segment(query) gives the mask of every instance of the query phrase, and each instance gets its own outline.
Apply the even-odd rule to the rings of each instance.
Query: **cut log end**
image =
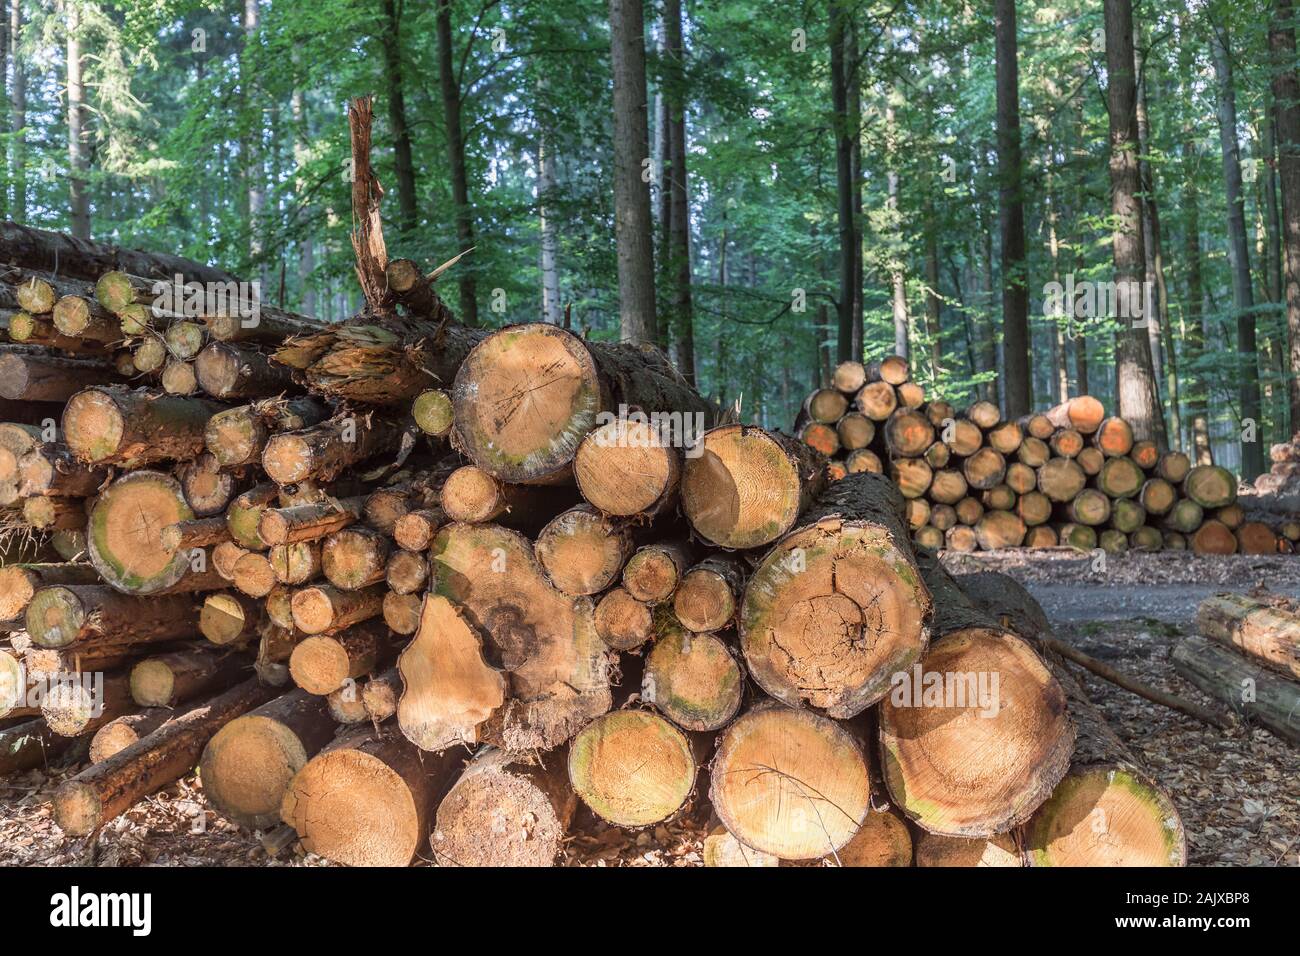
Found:
[[[602,819],[614,825],[632,828],[648,826],[670,817],[680,809],[694,788],[697,767],[690,743],[684,735],[663,718],[644,710],[622,710],[598,717],[579,732],[571,744],[568,766],[570,780],[577,795]]]
[[[663,444],[660,435],[649,423],[633,419],[620,418],[596,428],[584,438],[577,450],[574,462],[575,479],[584,498],[603,513],[616,516],[630,516],[652,511],[670,497],[676,488],[681,472],[680,452]]]

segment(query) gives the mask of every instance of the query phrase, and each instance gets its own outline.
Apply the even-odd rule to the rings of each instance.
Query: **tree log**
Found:
[[[579,444],[574,461],[574,473],[581,495],[604,514],[625,517],[640,515],[652,518],[670,509],[676,502],[682,467],[682,451],[665,441],[665,436],[647,422],[623,417],[595,428]]]
[[[568,759],[569,780],[577,796],[602,820],[619,827],[638,828],[652,825],[677,814],[694,790],[698,767],[689,739],[665,719],[647,710],[625,709],[599,716],[584,727],[571,742]]]
[[[70,449],[81,459],[100,464],[114,464],[135,467],[163,460],[183,460],[195,457],[204,449],[204,431],[208,420],[223,407],[205,399],[164,395],[149,389],[131,389],[125,386],[89,387],[69,398],[62,420],[62,432]]]
[[[566,594],[578,596],[599,594],[616,581],[632,553],[633,543],[630,527],[606,516],[591,505],[578,505],[563,512],[550,521],[538,535],[535,548],[537,557],[552,584]]]
[[[1226,592],[1202,601],[1197,612],[1198,629],[1202,635],[1225,645],[1231,645],[1267,667],[1300,680],[1300,614],[1281,602],[1272,602]]]
[[[63,402],[84,388],[118,382],[121,378],[112,363],[97,357],[72,357],[64,356],[38,346],[14,345],[0,345],[0,398],[18,401]]]
[[[361,417],[339,415],[324,422],[297,431],[277,433],[266,442],[262,457],[263,468],[271,479],[282,485],[314,479],[324,482],[331,481],[349,467],[397,447],[402,432],[397,426],[372,416]]]

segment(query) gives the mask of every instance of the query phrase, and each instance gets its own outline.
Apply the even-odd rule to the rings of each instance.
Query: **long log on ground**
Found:
[[[117,382],[122,379],[112,363],[97,357],[71,357],[58,354],[38,346],[12,345],[0,345],[0,397],[9,400],[62,402],[84,388]]]
[[[1043,657],[1067,696],[1067,707],[1077,731],[1069,772],[1023,829],[1025,859],[1032,866],[1182,866],[1186,859],[1186,840],[1182,821],[1168,794],[1144,771],[1097,710],[1066,666],[1048,652]],[[1019,583],[1003,574],[985,573],[961,576],[960,583],[965,593],[983,610],[1026,639],[1053,635],[1043,610]]]
[[[248,829],[266,828],[280,820],[280,806],[287,788],[298,771],[334,737],[335,724],[326,699],[297,688],[257,707],[223,727],[205,746],[199,765],[206,798],[221,815]]]
[[[508,678],[484,659],[485,636],[455,605],[439,595],[425,596],[416,634],[397,660],[403,688],[397,707],[397,721],[402,733],[423,751],[439,752],[457,744],[476,745],[480,738],[479,727],[488,721],[504,704],[509,694]]]
[[[931,599],[917,569],[905,523],[903,501],[896,488],[883,475],[851,475],[830,486],[794,531],[784,537],[763,559],[749,579],[739,617],[740,643],[752,677],[771,695],[795,707],[807,703],[837,717],[852,717],[887,694],[892,673],[909,669],[919,659],[927,644]]]
[[[715,427],[704,435],[699,453],[687,459],[682,480],[681,499],[682,512],[698,534],[711,543],[727,549],[747,549],[769,544],[788,531],[822,489],[825,475],[822,458],[805,445],[776,432],[737,424]]]
[[[10,774],[45,766],[77,743],[77,739],[56,734],[41,717],[0,730],[0,779]]]
[[[636,828],[652,825],[677,814],[694,790],[698,767],[690,739],[668,721],[649,710],[625,709],[599,716],[582,729],[571,741],[568,758],[568,777],[575,793],[599,818],[618,827]]]
[[[1200,634],[1224,644],[1232,646],[1268,667],[1300,680],[1300,614],[1279,602],[1272,603],[1242,595],[1224,593],[1204,600],[1198,608],[1197,623]]]
[[[513,755],[497,749],[483,750],[473,758],[438,806],[430,845],[438,865],[466,867],[551,867],[562,850],[578,801],[570,785],[563,751],[532,755]],[[528,821],[527,826],[498,826],[501,821]]]
[[[438,756],[427,755],[398,734],[378,732],[366,727],[334,742],[305,765],[294,778],[284,796],[280,817],[298,832],[304,849],[348,866],[406,866],[427,849],[437,802],[453,780],[462,760],[453,750]]]
[[[86,388],[69,399],[62,418],[62,432],[69,447],[78,457],[93,463],[138,466],[162,460],[183,460],[195,457],[204,449],[204,430],[209,419],[224,407],[205,399],[167,395],[146,388],[132,389],[124,386]]]
[[[159,707],[119,717],[105,724],[94,733],[90,743],[89,758],[92,764],[103,762],[148,735],[175,716],[174,711],[169,708]]]
[[[141,277],[174,281],[176,275],[182,276],[185,282],[218,283],[237,281],[233,276],[215,267],[204,265],[176,255],[125,249],[60,233],[26,226],[7,220],[0,224],[0,257],[8,264],[76,277],[93,283],[104,273],[117,270]]]
[[[842,849],[858,831],[870,811],[871,792],[868,760],[860,742],[844,726],[810,712],[765,702],[740,717],[721,734],[710,769],[710,802],[723,824],[744,846],[790,860],[819,858]]]
[[[1052,792],[1067,770],[1076,730],[1065,712],[1065,692],[1029,644],[969,602],[936,559],[927,555],[919,559],[925,580],[935,600],[934,639],[921,661],[896,680],[890,696],[881,704],[879,719],[884,781],[900,810],[926,830],[950,836],[987,837],[1022,824]]]
[[[594,716],[605,712],[611,706],[607,652],[594,627],[591,600],[564,595],[550,583],[536,559],[531,544],[519,534],[494,525],[456,524],[445,525],[438,533],[431,548],[433,592],[461,605],[488,635],[492,646],[488,656],[510,674],[512,697],[482,728],[481,739],[509,750],[548,749],[566,741]]]
[[[452,393],[456,411],[455,442],[475,464],[504,481],[519,482],[553,479],[568,474],[580,442],[601,422],[600,415],[634,409],[646,414],[671,414],[677,427],[676,445],[683,446],[711,424],[716,410],[682,379],[663,354],[654,347],[587,342],[558,327],[541,323],[512,327],[493,332],[469,353],[456,375]]]
[[[1248,723],[1262,725],[1275,735],[1293,744],[1300,743],[1300,682],[1286,678],[1260,666],[1258,661],[1198,636],[1192,636],[1182,640],[1174,649],[1172,659],[1177,672],[1209,696],[1225,704]]]
[[[53,797],[54,820],[65,832],[74,836],[88,835],[144,797],[175,781],[190,771],[210,738],[230,721],[267,700],[275,693],[251,679],[178,717],[174,718],[126,749],[84,771],[62,785]]]

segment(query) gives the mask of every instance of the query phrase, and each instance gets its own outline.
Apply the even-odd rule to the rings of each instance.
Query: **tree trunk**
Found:
[[[1274,603],[1242,595],[1224,594],[1206,599],[1198,608],[1197,623],[1200,634],[1223,644],[1232,646],[1267,667],[1296,679],[1300,679],[1300,614],[1282,602]]]
[[[86,145],[86,114],[81,43],[81,14],[76,0],[62,4],[66,19],[67,115],[69,171],[68,183],[69,193],[69,216],[70,230],[73,237],[88,240],[91,234],[91,226],[87,176],[89,169],[89,158]]]
[[[413,160],[412,145],[406,113],[400,31],[396,0],[383,0],[384,29],[381,40],[390,124],[394,142],[394,161],[399,213],[398,226],[406,241],[418,224],[418,213],[415,166]],[[459,130],[459,115],[455,123]],[[448,116],[449,132],[452,124]]]
[[[10,91],[10,107],[12,142],[12,151],[9,157],[11,179],[14,185],[14,198],[13,219],[19,223],[27,219],[27,185],[25,148],[26,106],[26,70],[24,58],[20,56],[19,49],[23,26],[22,9],[23,0],[10,0],[9,9],[4,13],[8,18],[9,26],[8,39],[10,60],[12,64],[12,83]]]
[[[648,182],[643,177],[643,162],[649,157],[643,8],[641,0],[609,0],[613,84],[615,220],[621,326],[620,337],[623,342],[654,343],[658,341],[654,284],[653,233]]]
[[[243,140],[243,173],[247,214],[245,225],[247,230],[249,262],[253,269],[264,277],[266,272],[266,265],[260,261],[264,251],[263,242],[264,231],[261,220],[265,199],[265,185],[266,173],[262,146],[263,128],[261,106],[257,93],[256,69],[249,52],[258,32],[260,15],[259,0],[243,0],[243,45],[239,57],[239,75],[244,107],[256,118],[250,136]]]
[[[559,244],[555,214],[551,204],[554,200],[557,186],[555,166],[554,147],[544,129],[539,130],[537,191],[540,240],[540,269],[542,276],[542,320],[558,326],[564,319],[561,305],[557,261]]]
[[[575,793],[602,820],[616,826],[634,828],[650,826],[676,814],[694,790],[698,767],[690,740],[664,718],[648,710],[626,709],[599,716],[578,733],[570,745],[568,763],[569,779]]]
[[[1272,57],[1272,86],[1277,130],[1278,168],[1282,205],[1286,315],[1289,334],[1288,356],[1290,421],[1292,429],[1300,427],[1300,85],[1296,73],[1296,43],[1291,0],[1276,0],[1269,32],[1269,44]]]
[[[1172,659],[1177,673],[1211,697],[1227,706],[1250,723],[1261,725],[1280,738],[1294,744],[1300,744],[1300,729],[1296,726],[1294,715],[1300,711],[1300,683],[1277,675],[1256,665],[1254,661],[1198,636],[1185,637],[1173,650]]]
[[[455,72],[450,0],[438,0],[436,27],[440,84],[446,125],[453,198],[458,244],[462,253],[474,246],[474,229],[469,199],[464,137],[462,130],[462,78]],[[461,266],[458,277],[460,319],[468,326],[478,325],[476,282],[472,268]]]
[[[1244,212],[1244,201],[1237,131],[1237,115],[1229,36],[1226,30],[1215,25],[1211,30],[1210,44],[1218,91],[1218,116],[1227,208],[1228,242],[1228,258],[1232,276],[1234,309],[1236,316],[1240,413],[1243,430],[1247,419],[1255,425],[1256,434],[1251,441],[1241,441],[1242,477],[1249,482],[1263,473],[1263,445],[1258,362],[1256,344],[1256,322]]]
[[[33,228],[14,222],[2,222],[0,226],[0,247],[6,264],[95,283],[105,272],[118,271],[150,280],[159,279],[173,280],[180,273],[186,282],[215,283],[236,282],[235,277],[223,271],[175,255],[128,250],[62,233]]]
[[[1005,415],[1014,420],[1032,409],[1032,388],[1029,363],[1028,280],[1025,246],[1024,201],[1023,196],[1015,0],[998,0],[995,6],[998,167],[1001,258]]]
[[[26,611],[27,630],[34,643],[43,648],[60,649],[76,643],[78,650],[131,647],[189,637],[194,633],[197,617],[192,596],[184,594],[145,598],[122,594],[106,586],[94,585],[56,585],[42,588],[35,593]]]
[[[1137,150],[1136,93],[1131,0],[1105,0],[1104,7],[1108,84],[1107,99],[1110,121],[1110,175],[1112,194],[1112,214],[1115,224],[1112,240],[1117,302],[1121,327],[1117,334],[1117,361],[1118,413],[1131,423],[1138,438],[1154,440],[1164,448],[1167,442],[1155,385],[1151,352],[1145,329],[1145,260]]]
[[[679,370],[692,387],[696,384],[690,245],[690,209],[687,170],[686,81],[682,32],[682,0],[666,0],[664,9],[665,43],[670,73],[666,102],[670,131],[668,142],[671,155],[667,182],[671,212],[669,220],[668,262],[664,264],[671,278],[674,297],[672,307],[672,340]]]

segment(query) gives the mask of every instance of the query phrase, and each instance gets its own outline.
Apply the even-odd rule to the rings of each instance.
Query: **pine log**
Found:
[[[1147,439],[1143,440],[1135,441],[1129,455],[1142,470],[1149,471],[1156,467],[1160,458],[1160,450],[1154,441]]]
[[[423,391],[417,396],[412,404],[412,417],[423,433],[436,438],[446,438],[454,426],[454,409],[450,394],[442,389],[429,388]]]
[[[51,729],[42,717],[0,729],[0,779],[18,772],[47,766],[53,760],[73,747],[77,742],[76,738],[59,735]]]
[[[36,592],[42,587],[64,584],[91,584],[100,582],[99,576],[92,566],[82,563],[42,564],[10,564],[0,567],[0,622],[13,624],[12,630],[23,630],[25,612]]]
[[[437,801],[447,790],[460,766],[461,758],[452,751],[436,757],[425,754],[400,735],[363,728],[334,742],[309,761],[295,776],[282,799],[281,818],[299,833],[304,850],[348,866],[406,866],[427,849]]]
[[[868,762],[862,746],[843,726],[813,713],[767,703],[754,708],[731,724],[721,735],[710,769],[712,806],[724,825],[744,846],[785,859],[815,859],[840,850],[852,839],[870,813],[871,793]]]
[[[805,401],[803,408],[804,415],[813,422],[832,425],[840,419],[848,409],[848,398],[841,392],[834,388],[823,388],[814,390]]]
[[[667,720],[647,710],[626,709],[598,716],[577,733],[570,745],[568,760],[569,779],[575,793],[600,819],[616,826],[635,829],[661,822],[677,813],[694,790],[698,767],[690,740]]]
[[[1300,682],[1276,675],[1273,671],[1260,667],[1258,661],[1197,636],[1191,636],[1182,640],[1175,648],[1172,655],[1175,670],[1207,695],[1226,706],[1248,723],[1261,725],[1280,738],[1294,744],[1300,744],[1300,728],[1295,715],[1300,712]]]
[[[785,533],[820,490],[824,475],[819,459],[806,447],[778,433],[741,425],[725,425],[705,433],[700,454],[687,460],[682,483],[682,511],[696,532],[711,543],[728,549],[746,549],[770,543]]]
[[[1092,436],[1093,445],[1102,451],[1107,457],[1128,456],[1133,448],[1135,440],[1132,428],[1122,417],[1109,417],[1102,422]]]
[[[254,349],[224,342],[212,342],[198,353],[194,362],[194,373],[198,386],[211,396],[223,400],[244,400],[274,396],[292,388],[292,379],[286,367],[272,364],[267,355]]]
[[[983,434],[979,427],[966,419],[953,419],[944,425],[940,434],[941,438],[955,456],[968,456],[976,453],[983,444],[984,439]]]
[[[90,560],[105,581],[119,590],[144,595],[184,586],[185,579],[194,577],[195,558],[190,549],[167,547],[161,532],[170,525],[194,519],[195,515],[183,496],[179,483],[171,476],[152,471],[136,471],[124,475],[112,483],[96,500],[90,515],[87,542]]]
[[[913,840],[903,816],[890,808],[879,809],[872,806],[858,831],[847,844],[835,852],[824,857],[824,863],[831,866],[857,868],[909,867],[913,865]]]
[[[845,462],[844,473],[871,473],[880,474],[884,472],[884,466],[879,456],[869,449],[858,449],[850,453]],[[836,463],[831,462],[827,464],[828,476]],[[838,476],[843,478],[843,473]]]
[[[303,639],[293,648],[289,663],[290,673],[296,685],[310,693],[323,696],[331,693],[349,681],[362,676],[390,663],[392,658],[387,629],[381,620],[371,619],[333,633],[312,635]]]
[[[274,483],[266,482],[254,486],[236,497],[226,509],[227,526],[235,543],[246,550],[265,551],[271,544],[260,536],[261,516],[280,502],[280,490]]]
[[[194,633],[197,618],[193,598],[186,594],[173,594],[148,598],[122,594],[107,586],[95,585],[56,585],[39,589],[29,603],[25,616],[28,634],[39,647],[62,649],[76,643],[85,648],[155,643],[189,636]]]
[[[1145,479],[1145,475],[1132,459],[1125,456],[1107,458],[1100,472],[1095,479],[1096,486],[1113,499],[1132,498],[1139,494]]]
[[[262,454],[263,468],[271,479],[283,485],[314,479],[324,482],[331,481],[351,466],[396,447],[402,432],[397,426],[373,416],[338,415],[324,422],[296,431],[278,433],[268,440]]]
[[[109,480],[108,468],[87,465],[77,459],[65,444],[53,442],[42,442],[21,456],[17,462],[18,493],[25,497],[49,496],[90,497],[98,493]]]
[[[293,593],[291,608],[294,625],[306,634],[318,634],[342,629],[380,615],[383,610],[385,588],[379,584],[359,590],[347,591],[328,585],[315,585],[302,588]]]
[[[326,698],[296,689],[264,703],[226,725],[208,741],[198,765],[206,799],[220,814],[247,829],[265,828],[279,821],[281,803],[292,778],[334,735],[335,727]]]
[[[578,505],[561,513],[549,522],[538,535],[535,548],[536,555],[552,584],[566,594],[577,596],[598,594],[615,582],[632,554],[633,543],[630,528],[626,524],[617,522],[590,505]]]
[[[980,546],[983,550],[996,550],[1021,547],[1026,531],[1026,526],[1022,518],[1015,512],[1008,510],[989,509],[979,520],[975,526],[975,534]]]
[[[909,668],[925,651],[931,602],[912,556],[900,493],[884,476],[850,476],[832,485],[801,519],[801,526],[786,536],[762,559],[747,584],[739,619],[741,645],[752,676],[766,692],[793,707],[806,702],[836,717],[852,717],[887,694],[891,674]]]
[[[932,476],[928,490],[929,496],[932,501],[942,504],[954,505],[968,496],[969,486],[965,477],[960,470],[949,468],[935,471]]]
[[[1060,661],[1047,653],[1044,658],[1066,695],[1069,715],[1077,730],[1069,771],[1027,824],[1022,836],[1026,860],[1032,866],[1182,866],[1187,856],[1183,824],[1168,794],[1145,773],[1089,700],[1078,682]],[[959,582],[967,595],[986,612],[1029,641],[1052,634],[1042,609],[1019,583],[1003,574],[963,575]]]
[[[489,658],[510,673],[512,698],[483,728],[482,739],[510,750],[548,749],[565,741],[595,715],[605,712],[612,703],[608,671],[610,663],[605,646],[596,632],[590,599],[565,596],[550,584],[535,557],[530,543],[519,534],[496,526],[452,523],[440,530],[431,548],[434,588],[430,591],[463,606],[469,618],[487,632],[490,641]]]
[[[147,658],[139,662],[131,669],[129,678],[132,698],[138,706],[171,708],[208,692],[219,692],[248,676],[246,660],[236,655],[222,653],[213,648],[200,647]]]
[[[1030,436],[1024,439],[1016,452],[1018,462],[1032,469],[1040,467],[1050,459],[1052,452],[1046,441]]]
[[[1085,488],[1067,505],[1066,512],[1072,522],[1093,527],[1104,525],[1111,518],[1112,501],[1104,492],[1090,488]]]
[[[1031,413],[1020,418],[1018,422],[1026,436],[1035,438],[1044,442],[1051,437],[1056,427],[1046,415],[1041,413]]]
[[[1016,422],[1007,421],[1000,423],[989,430],[986,437],[989,446],[1004,456],[1016,454],[1024,439],[1024,433]]]
[[[74,836],[87,836],[147,795],[173,782],[190,771],[210,738],[237,717],[267,700],[274,693],[251,679],[178,717],[174,718],[126,749],[82,772],[60,787],[53,799],[55,821],[67,833]]]
[[[1204,508],[1219,508],[1234,504],[1237,494],[1237,480],[1229,471],[1219,466],[1209,465],[1198,465],[1190,470],[1184,480],[1182,489],[1184,495],[1199,504]]]
[[[420,594],[402,594],[390,591],[383,597],[382,614],[385,622],[392,631],[400,635],[412,635],[417,631],[422,598]]]
[[[905,357],[894,355],[885,357],[868,365],[865,370],[865,374],[867,382],[875,382],[880,381],[896,386],[909,380],[911,373],[908,361]]]
[[[536,528],[572,502],[571,490],[556,487],[510,484],[500,480],[478,466],[466,465],[453,470],[441,487],[440,501],[441,507],[449,521],[479,523],[492,521]]]
[[[218,646],[241,645],[252,639],[257,634],[257,626],[262,618],[262,607],[258,602],[242,594],[231,592],[218,592],[206,595],[199,615],[198,630],[211,643]]]
[[[1057,530],[1060,544],[1082,551],[1090,551],[1098,546],[1098,535],[1096,530],[1089,526],[1072,523],[1064,523]]]
[[[236,480],[234,475],[222,469],[218,461],[210,453],[204,452],[181,466],[177,473],[186,502],[197,517],[208,517],[224,514],[236,492]]]
[[[642,515],[652,518],[668,510],[676,503],[682,468],[682,451],[665,440],[670,438],[647,422],[628,418],[619,418],[595,428],[579,444],[574,460],[574,473],[581,495],[596,508],[609,515],[627,517]]]
[[[8,220],[0,223],[0,248],[7,263],[27,269],[51,271],[92,282],[106,272],[117,270],[152,279],[171,279],[179,273],[186,281],[205,283],[237,281],[232,276],[214,267],[203,265],[176,255],[129,250],[60,233],[24,226]]]
[[[960,867],[964,868],[987,867],[1024,867],[1024,861],[1014,833],[997,834],[987,838],[965,838],[944,836],[920,831],[917,835],[915,850],[915,865],[919,867]]]
[[[147,389],[129,389],[125,385],[88,388],[70,397],[63,416],[62,432],[69,447],[78,457],[93,463],[138,466],[162,460],[192,458],[204,450],[204,427],[221,406],[204,399],[170,396]]]
[[[394,538],[400,547],[409,551],[422,552],[429,547],[438,529],[447,523],[447,517],[440,507],[412,510],[398,519],[394,526],[393,533]]]
[[[897,394],[894,387],[886,382],[878,381],[867,384],[859,391],[855,399],[856,410],[874,422],[885,422],[897,408]]]
[[[894,457],[915,457],[923,454],[935,440],[934,428],[924,414],[913,409],[899,409],[893,413],[885,423],[883,430],[887,448]]]
[[[1273,554],[1278,552],[1278,536],[1267,524],[1255,521],[1244,522],[1234,531],[1238,544],[1238,552],[1244,554]]]
[[[847,360],[839,363],[833,371],[831,377],[831,385],[842,392],[851,395],[857,392],[867,382],[867,371],[862,362]]]
[[[1236,553],[1237,547],[1237,540],[1232,530],[1220,521],[1212,519],[1204,521],[1194,534],[1192,540],[1192,550],[1198,554],[1212,554],[1223,555]]]
[[[849,412],[840,419],[836,426],[836,431],[841,447],[846,450],[851,451],[867,447],[873,441],[875,434],[875,422],[858,412]]]
[[[284,508],[266,508],[259,514],[257,526],[258,536],[262,542],[272,546],[319,540],[343,530],[361,519],[366,499],[362,496],[341,499],[327,498],[321,501]]]
[[[596,604],[593,614],[593,626],[597,634],[608,647],[617,651],[633,651],[651,638],[654,628],[654,615],[649,605],[636,599],[621,585],[607,591]]]
[[[1084,438],[1077,430],[1070,428],[1064,428],[1057,431],[1050,440],[1050,448],[1055,455],[1065,458],[1074,458],[1084,451]],[[1105,456],[1099,449],[1094,449],[1100,455]]]
[[[1104,408],[1101,402],[1090,396],[1085,395],[1073,398],[1048,410],[1044,415],[1056,428],[1072,428],[1082,434],[1091,434],[1099,428],[1105,416]]]
[[[89,759],[92,764],[101,763],[134,744],[160,727],[175,715],[170,708],[159,707],[132,714],[123,715],[103,725],[92,736],[89,751]]]
[[[49,402],[63,402],[84,388],[114,383],[121,379],[112,363],[97,357],[68,357],[37,346],[15,345],[0,345],[0,398],[18,401]]]
[[[477,753],[438,806],[431,844],[436,862],[442,866],[469,867],[552,867],[564,844],[578,802],[568,781],[567,769],[563,754],[513,755],[494,748]],[[497,821],[528,821],[524,826],[501,826]]]
[[[330,416],[328,408],[314,398],[299,397],[286,399],[268,399],[254,403],[224,410],[212,416],[205,427],[205,446],[224,468],[259,463],[266,444],[272,434],[282,431],[296,431],[318,424]]]
[[[982,490],[986,490],[1002,483],[1006,470],[1006,461],[1003,455],[991,447],[984,446],[964,460],[962,467],[963,473],[970,487]]]
[[[1230,645],[1267,667],[1300,680],[1300,614],[1286,604],[1237,594],[1223,593],[1202,601],[1198,608],[1197,621],[1199,633],[1224,645]]]
[[[385,576],[386,583],[391,591],[401,594],[409,594],[421,592],[425,589],[429,576],[429,561],[424,553],[397,549],[388,559]]]
[[[649,544],[640,548],[628,559],[623,571],[622,579],[624,588],[636,599],[653,606],[670,600],[691,564],[692,554],[689,544],[683,540],[669,540]]]
[[[336,587],[346,591],[356,591],[384,581],[388,558],[392,548],[392,538],[366,527],[352,526],[335,532],[324,539],[321,548],[321,566],[326,579]]]
[[[711,732],[726,726],[739,712],[744,694],[744,672],[725,642],[713,634],[691,632],[679,626],[662,628],[646,658],[641,685],[641,699],[652,706],[684,731]]]
[[[1182,482],[1186,477],[1191,468],[1190,460],[1186,454],[1176,451],[1170,451],[1161,455],[1156,465],[1156,472],[1158,476],[1176,485]]]
[[[964,411],[963,417],[970,421],[985,431],[992,429],[1000,422],[1001,416],[997,405],[991,402],[982,400],[974,403]]]
[[[1020,825],[1047,799],[1068,768],[1076,730],[1067,716],[1063,689],[1031,646],[975,607],[938,562],[927,556],[921,559],[921,570],[934,597],[936,638],[923,658],[909,673],[900,674],[879,712],[879,730],[885,783],[900,810],[928,831],[950,836],[988,837]]]
[[[63,674],[51,679],[43,690],[41,701],[41,713],[47,724],[56,734],[72,737],[91,734],[104,724],[133,709],[128,676],[122,672],[106,674],[97,672],[93,674]]]
[[[1087,477],[1082,469],[1073,459],[1056,457],[1050,460],[1038,470],[1038,489],[1055,502],[1063,503],[1072,501],[1086,485]]]
[[[723,629],[733,621],[740,601],[748,571],[744,561],[725,555],[713,555],[692,566],[683,578],[673,598],[674,614],[683,626],[692,631],[709,632]]]
[[[456,410],[455,442],[475,464],[504,481],[523,482],[552,478],[568,473],[581,440],[602,421],[601,414],[637,409],[644,415],[669,414],[677,427],[674,443],[682,448],[712,423],[715,409],[685,382],[660,351],[651,346],[587,342],[556,326],[544,323],[510,327],[491,333],[471,351],[457,373],[452,397]]]
[[[84,499],[34,497],[25,499],[22,505],[23,520],[29,528],[45,531],[85,529],[87,521]]]
[[[425,597],[416,634],[397,660],[403,688],[396,710],[398,725],[407,739],[424,751],[439,752],[460,744],[472,746],[479,743],[479,729],[504,706],[509,690],[507,676],[485,662],[485,637],[455,604],[436,594]]]

